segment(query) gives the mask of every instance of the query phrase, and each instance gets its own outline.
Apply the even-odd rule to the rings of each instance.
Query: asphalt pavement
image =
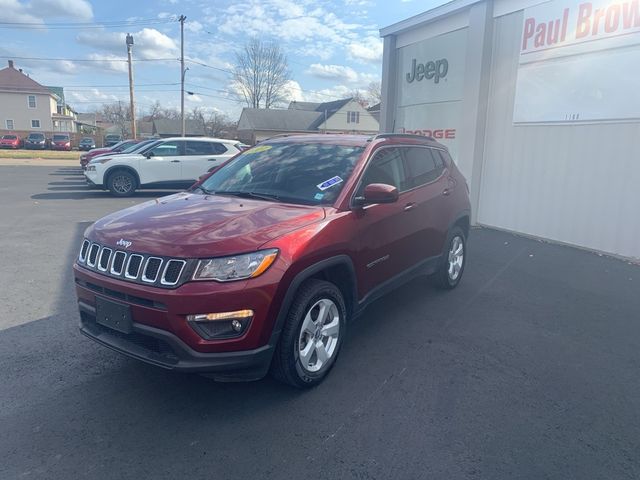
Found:
[[[254,383],[216,383],[206,378],[169,372],[125,358],[79,335],[71,269],[84,228],[102,215],[165,193],[148,191],[131,199],[114,199],[106,193],[87,190],[77,169],[70,167],[0,166],[0,393],[0,479],[374,479],[639,479],[640,467],[640,266],[572,248],[553,245],[488,229],[472,230],[465,277],[457,290],[444,292],[433,289],[427,280],[417,280],[371,305],[362,317],[351,324],[338,363],[326,381],[314,390],[299,392],[268,378]]]

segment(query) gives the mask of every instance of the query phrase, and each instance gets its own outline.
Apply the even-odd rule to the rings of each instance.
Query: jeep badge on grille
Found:
[[[124,247],[125,249],[129,248],[132,244],[132,242],[130,241],[125,240],[121,238],[116,244],[118,246]]]

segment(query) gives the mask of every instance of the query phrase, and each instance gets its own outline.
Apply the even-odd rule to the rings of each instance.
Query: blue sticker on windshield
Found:
[[[343,180],[340,176],[336,176],[323,182],[317,185],[317,189],[318,188],[323,191],[333,186],[342,182],[343,182]]]

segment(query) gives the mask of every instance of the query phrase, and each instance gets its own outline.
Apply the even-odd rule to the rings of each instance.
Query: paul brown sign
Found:
[[[447,58],[433,61],[429,61],[425,63],[417,63],[415,57],[412,61],[411,71],[406,74],[406,81],[411,84],[414,80],[421,81],[424,79],[429,80],[433,80],[435,84],[438,84],[441,78],[445,78],[448,72],[449,66]]]

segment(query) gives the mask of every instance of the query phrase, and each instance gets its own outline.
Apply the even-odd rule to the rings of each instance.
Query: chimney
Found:
[[[8,64],[9,68],[14,68],[14,64],[13,60],[8,60]]]

